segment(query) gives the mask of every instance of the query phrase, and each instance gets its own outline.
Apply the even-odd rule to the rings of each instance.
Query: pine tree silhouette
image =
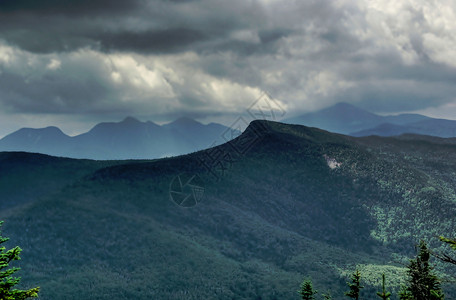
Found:
[[[441,289],[441,284],[439,278],[433,273],[433,267],[429,264],[430,256],[430,252],[425,241],[420,241],[418,248],[418,253],[415,259],[410,260],[407,272],[408,276],[408,286],[403,287],[399,295],[401,300],[407,300],[411,299],[418,300],[439,300],[444,299],[444,295]]]
[[[20,247],[17,246],[7,251],[5,247],[0,247],[0,300],[22,300],[24,299],[38,297],[39,287],[34,288],[27,290],[22,290],[14,289],[14,286],[18,284],[20,280],[20,277],[12,277],[13,274],[20,270],[20,268],[15,267],[7,269],[9,266],[10,262],[20,259],[20,254],[22,250]],[[3,221],[0,221],[0,245],[8,241],[10,238],[5,238],[1,236],[1,226],[3,225]]]
[[[390,300],[391,293],[390,292],[386,292],[385,285],[385,275],[383,272],[382,277],[382,292],[377,292],[377,295],[384,300]]]
[[[350,289],[349,291],[345,293],[346,296],[354,299],[359,300],[360,290],[365,287],[360,285],[361,275],[358,269],[352,274],[351,278],[351,282],[349,282],[347,283]]]
[[[314,291],[313,286],[311,280],[304,280],[301,285],[301,289],[298,292],[301,296],[303,300],[314,300],[315,298],[315,294],[317,294],[319,292],[315,290]]]

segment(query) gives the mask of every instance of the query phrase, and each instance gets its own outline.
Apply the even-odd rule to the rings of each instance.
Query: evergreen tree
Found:
[[[325,300],[332,300],[332,297],[330,291],[326,292],[328,293],[322,294],[322,295],[324,299]]]
[[[347,282],[348,285],[350,289],[349,291],[345,293],[346,296],[357,300],[359,299],[360,291],[364,287],[360,285],[361,275],[359,271],[357,270],[352,274],[351,278],[351,282]]]
[[[384,300],[390,300],[391,293],[390,292],[386,292],[385,285],[385,275],[383,272],[382,277],[382,292],[377,292],[377,295]]]
[[[301,288],[298,292],[301,296],[303,300],[314,300],[315,298],[315,294],[317,294],[319,292],[315,290],[314,291],[313,286],[311,280],[304,280],[301,284]]]
[[[6,247],[0,247],[0,300],[22,300],[24,299],[38,297],[39,287],[34,288],[27,290],[21,290],[12,288],[20,282],[20,278],[11,276],[16,272],[21,269],[16,267],[6,269],[9,267],[9,263],[15,260],[19,260],[22,249],[17,246],[14,248],[6,251]],[[0,236],[0,245],[8,241],[10,239]],[[0,230],[3,223],[3,221],[0,221]]]
[[[413,296],[406,286],[402,286],[400,291],[399,292],[399,299],[402,300],[414,300]]]
[[[444,296],[441,287],[440,281],[433,271],[433,267],[429,265],[430,253],[425,242],[422,240],[418,246],[418,253],[415,259],[410,260],[407,272],[408,278],[408,285],[402,289],[399,295],[401,300],[406,300],[410,299],[417,300],[437,300],[444,299]]]
[[[445,254],[433,254],[434,256],[443,261],[446,262],[456,265],[456,259],[453,257],[449,255],[444,253]],[[454,250],[456,250],[456,239],[451,239],[441,236],[439,237],[441,241],[447,244]]]

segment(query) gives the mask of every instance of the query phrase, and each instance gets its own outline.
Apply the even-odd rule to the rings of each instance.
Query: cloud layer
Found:
[[[454,104],[456,91],[456,10],[454,1],[392,0],[284,1],[271,0],[194,1],[120,1],[94,0],[88,1],[19,0],[0,2],[0,108],[4,115],[19,114],[37,118],[67,116],[81,122],[131,115],[139,115],[149,119],[170,118],[184,114],[201,118],[216,119],[222,115],[235,115],[245,110],[264,89],[277,99],[290,115],[318,109],[341,101],[350,102],[373,111],[389,113],[420,110],[436,112]]]

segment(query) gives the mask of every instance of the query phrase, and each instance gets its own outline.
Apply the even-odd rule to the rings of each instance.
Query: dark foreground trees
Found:
[[[381,292],[377,292],[377,296],[381,298],[383,300],[390,300],[391,293],[386,291],[385,282],[385,275],[383,272],[382,277],[382,290]]]
[[[445,253],[441,254],[434,254],[437,258],[445,262],[450,263],[454,265],[456,265],[456,259],[455,257]],[[456,239],[451,239],[441,236],[438,238],[443,242],[450,246],[453,250],[456,250]]]
[[[305,280],[301,283],[301,287],[299,291],[298,292],[303,300],[314,300],[315,298],[315,296],[318,292],[315,290],[314,289],[311,280]]]
[[[30,298],[38,297],[39,287],[34,288],[27,290],[21,290],[13,288],[19,283],[20,279],[19,277],[12,277],[13,274],[21,269],[16,267],[8,268],[11,261],[20,260],[20,254],[22,250],[20,247],[17,246],[7,251],[5,247],[0,247],[0,300],[20,300]],[[0,245],[10,240],[1,236],[1,226],[3,225],[3,221],[0,221]]]
[[[361,275],[359,271],[357,270],[352,274],[351,278],[351,282],[349,282],[347,283],[349,287],[349,291],[345,293],[346,296],[357,300],[359,299],[360,292],[363,287],[360,282],[361,280]]]
[[[400,300],[441,300],[445,299],[441,286],[441,281],[434,272],[434,268],[430,265],[431,252],[424,241],[420,241],[420,243],[416,246],[417,254],[414,258],[410,260],[407,270],[407,284],[403,286],[398,295]],[[347,282],[350,291],[345,292],[345,296],[359,300],[362,287],[361,282],[361,274],[357,269],[350,277],[351,281]],[[312,286],[310,279],[302,282],[300,293],[303,299],[315,299],[316,292]],[[383,300],[389,300],[392,296],[391,292],[386,291],[385,274],[382,274],[382,290],[376,295]],[[436,257],[456,265],[456,259],[447,255],[432,254]],[[441,237],[440,239],[451,246],[456,251],[456,239],[449,239]],[[330,293],[322,295],[323,299],[331,299]]]
[[[407,272],[408,277],[407,282],[409,284],[402,289],[399,295],[401,300],[437,300],[444,299],[443,291],[441,289],[441,285],[440,281],[433,271],[433,267],[429,265],[430,256],[430,252],[425,242],[422,240],[418,246],[418,253],[415,259],[410,260]]]

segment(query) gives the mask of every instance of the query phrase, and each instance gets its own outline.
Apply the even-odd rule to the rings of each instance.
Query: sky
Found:
[[[452,0],[232,0],[226,1],[204,0],[0,0],[0,137],[22,127],[41,127],[56,125],[69,135],[80,133],[103,121],[119,121],[127,116],[163,123],[181,116],[189,116],[204,122],[218,122],[229,125],[230,121],[243,114],[262,93],[267,92],[289,117],[317,110],[339,102],[348,102],[370,111],[385,114],[396,114],[402,112],[417,112],[436,117],[456,119],[456,2]]]

